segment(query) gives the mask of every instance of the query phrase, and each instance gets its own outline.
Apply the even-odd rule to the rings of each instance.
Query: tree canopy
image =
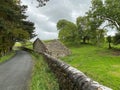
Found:
[[[95,19],[96,17],[101,19],[102,21],[103,22],[108,21],[109,23],[109,24],[105,26],[108,26],[114,28],[117,30],[117,33],[114,38],[115,38],[113,42],[117,44],[120,44],[118,43],[120,39],[119,37],[120,27],[120,9],[119,11],[120,7],[120,0],[92,0],[92,6],[88,13],[88,15],[92,15]]]
[[[81,41],[82,39],[83,43],[86,43],[86,41],[90,42],[94,44],[100,45],[104,42],[105,38],[104,38],[106,34],[107,31],[103,28],[101,28],[101,26],[104,22],[108,21],[109,23],[104,27],[110,26],[108,27],[117,28],[115,29],[119,31],[118,32],[115,36],[113,40],[114,40],[114,43],[119,44],[120,38],[119,39],[120,25],[120,0],[92,0],[92,5],[90,9],[86,14],[85,16],[79,16],[76,20],[76,24],[72,23],[72,22],[65,20],[59,20],[58,24],[57,22],[57,27],[59,31],[60,29],[59,36],[60,40],[70,41],[71,40],[72,42],[78,40],[76,41]],[[108,38],[109,40],[107,41],[110,41],[109,37]],[[69,22],[69,25],[68,23]],[[69,37],[70,36],[72,37]]]
[[[97,23],[99,22],[94,22],[93,20],[89,20],[91,19],[87,16],[83,16],[85,17],[78,17],[76,20],[76,24],[73,23],[64,19],[58,21],[57,26],[58,31],[59,29],[59,37],[61,41],[69,43],[72,42],[70,43],[80,44],[81,40],[82,40],[83,43],[87,43],[91,42],[92,44],[96,44],[100,45],[104,40],[104,36],[105,32],[103,29],[99,29],[100,24],[98,25]]]
[[[59,31],[59,36],[60,40],[62,40],[64,42],[72,42],[73,40],[73,43],[76,38],[77,30],[77,26],[73,23],[69,21],[62,19],[64,20],[60,20],[57,24],[57,28]]]
[[[19,0],[1,0],[0,5],[0,56],[5,54],[9,52],[9,50],[10,52],[13,46],[16,41],[22,41],[26,39],[29,39],[35,36],[33,33],[34,31],[34,23],[31,22],[26,20],[27,16],[25,15],[25,11],[27,8],[27,6],[21,6],[19,2],[17,1]]]
[[[109,26],[113,26],[117,28],[116,29],[120,31],[120,9],[119,11],[120,7],[120,0],[103,0],[105,1],[101,0],[92,0],[92,9],[90,11],[92,15],[99,17],[102,19],[104,19],[105,22],[105,20],[109,21]]]

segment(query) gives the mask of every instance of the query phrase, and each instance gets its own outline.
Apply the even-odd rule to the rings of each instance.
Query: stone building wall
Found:
[[[54,57],[58,58],[59,57],[63,57],[71,54],[71,52],[66,46],[65,48],[65,44],[64,46],[60,41],[56,40],[52,40],[51,42],[44,44],[46,43],[43,43],[39,38],[35,40],[33,44],[33,47],[34,51],[42,52],[46,52],[53,56]]]
[[[66,56],[71,54],[71,51],[64,45],[59,41],[57,40],[52,40],[52,41],[45,44],[49,52],[52,56],[57,58]]]
[[[43,53],[44,52],[48,52],[48,50],[43,42],[38,38],[34,41],[33,46],[33,50],[36,52]]]

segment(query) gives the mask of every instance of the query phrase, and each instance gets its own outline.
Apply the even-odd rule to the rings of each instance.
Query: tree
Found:
[[[120,7],[120,0],[105,0],[105,7],[104,5],[105,11],[103,12],[107,12],[103,14],[102,17],[103,17],[110,22],[110,25],[115,26],[118,31],[120,31],[120,9],[119,11]]]
[[[70,42],[74,43],[77,41],[75,40],[77,36],[77,26],[73,23],[69,21],[62,19],[64,20],[59,20],[57,24],[57,28],[59,31],[59,37],[61,41],[65,42],[69,42],[70,44]]]
[[[89,32],[90,33],[89,29],[90,30],[87,25],[88,25],[87,17],[86,16],[82,17],[81,16],[76,19],[77,29],[78,27],[78,32],[79,36],[78,36],[81,40],[82,38],[82,40],[85,45],[86,41],[88,41],[89,43],[90,36]]]
[[[83,41],[83,43],[86,43],[87,40],[88,42],[91,41],[91,43],[99,45],[103,42],[104,42],[104,37],[105,31],[103,29],[99,29],[100,26],[103,21],[103,20],[98,17],[93,16],[90,12],[87,14],[89,16],[79,17],[77,19],[77,23],[78,31],[79,35]]]
[[[113,37],[109,36],[108,35],[107,40],[109,44],[109,47],[107,48],[111,49],[112,47],[111,46],[112,38]]]
[[[120,29],[120,9],[119,11],[120,7],[120,0],[92,0],[92,6],[88,13],[91,13],[89,14],[93,16],[93,18],[99,17],[102,21],[103,19],[103,22],[108,21],[109,22],[108,25],[105,26],[109,26],[113,28],[117,28],[115,29],[119,31],[118,32],[113,39],[114,44],[119,44],[120,39],[119,35]],[[110,42],[111,44],[111,38],[112,37],[108,36],[109,48],[111,48]]]
[[[116,33],[116,34],[113,38],[113,42],[115,45],[120,44],[120,33]]]
[[[22,21],[21,28],[22,26],[22,29],[29,33],[29,37],[30,39],[36,36],[34,33],[34,28],[35,30],[34,23],[33,22],[27,21]]]
[[[27,17],[28,16],[24,15],[25,11],[27,7],[28,6],[23,6],[25,5],[21,6],[17,1],[19,0],[1,0],[0,7],[0,57],[2,54],[2,56],[11,51],[14,44],[17,40],[21,40],[23,41],[25,39],[29,39],[33,37],[34,36],[33,31],[34,33],[33,29],[34,31],[34,25],[33,23],[29,21],[25,21],[25,20]]]
[[[104,44],[106,31],[103,29],[97,29],[96,32],[96,45],[98,46],[102,46]]]
[[[41,7],[46,5],[46,3],[50,0],[37,0],[39,3],[38,7]]]
[[[92,21],[89,17],[88,19],[88,16],[83,16],[85,17],[78,17],[76,21],[76,24],[73,23],[69,21],[62,19],[64,20],[59,20],[57,24],[57,28],[59,31],[59,37],[61,41],[66,42],[80,44],[80,43],[82,39],[83,43],[86,43],[87,40],[89,44],[89,40],[90,41],[95,44],[100,45],[98,46],[102,45],[102,42],[104,42],[104,37],[105,31],[102,29],[98,29],[101,24],[99,21],[92,19]]]
[[[91,14],[101,18],[102,20],[103,18],[105,22],[107,20],[109,22],[109,26],[114,27],[116,27],[117,30],[120,31],[120,9],[119,11],[120,5],[120,0],[103,0],[105,1],[101,0],[92,0],[92,9],[90,10]]]

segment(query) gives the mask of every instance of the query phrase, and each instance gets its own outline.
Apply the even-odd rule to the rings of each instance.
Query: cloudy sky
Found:
[[[46,6],[37,8],[35,7],[38,6],[38,2],[37,4],[36,0],[21,0],[23,5],[28,5],[28,10],[26,11],[26,15],[30,16],[28,17],[28,21],[29,20],[35,23],[35,28],[36,26],[35,33],[39,36],[36,36],[43,40],[53,39],[57,39],[58,37],[58,31],[56,27],[56,23],[61,19],[66,19],[70,21],[75,22],[75,21],[78,16],[82,16],[85,15],[85,11],[86,13],[89,9],[91,5],[91,0],[50,0],[47,4]],[[114,32],[110,32],[109,34],[113,33]]]
[[[39,4],[35,1],[37,0],[21,0],[23,5],[28,5],[28,9],[26,13],[29,17],[28,18],[29,20],[35,23],[35,28],[36,26],[35,33],[39,36],[36,36],[43,40],[51,39],[55,39],[58,38],[58,32],[56,27],[56,23],[61,19],[67,19],[67,20],[75,22],[75,21],[78,16],[82,16],[86,14],[84,13],[89,10],[91,0],[50,0],[47,4],[47,5],[43,7],[37,8],[35,7]]]

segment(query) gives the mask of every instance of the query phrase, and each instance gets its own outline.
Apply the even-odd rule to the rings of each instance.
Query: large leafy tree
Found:
[[[111,25],[116,27],[116,29],[120,31],[120,0],[105,0],[105,3],[103,7],[105,8],[103,9],[105,9],[103,14],[102,17],[106,19],[104,20],[108,20],[110,24]]]
[[[90,29],[88,27],[88,21],[86,16],[82,17],[81,16],[77,18],[76,21],[77,26],[78,30],[78,35],[79,39],[83,40],[83,43],[86,43],[87,40],[89,43],[90,36],[89,32],[90,34]]]
[[[119,44],[120,36],[119,38],[120,26],[120,9],[119,11],[120,7],[120,0],[92,0],[92,7],[90,11],[88,13],[93,16],[93,18],[99,17],[100,19],[101,17],[101,20],[110,22],[109,23],[109,24],[105,26],[109,26],[113,28],[117,28],[115,29],[118,30],[118,34],[115,35],[114,40],[113,40],[115,44]],[[108,40],[110,40],[110,37],[108,37]]]
[[[73,23],[64,19],[63,20],[59,20],[57,24],[57,28],[59,31],[59,37],[61,41],[66,42],[70,42],[75,43],[76,42],[77,34],[77,26]]]
[[[61,41],[65,42],[69,42],[77,44],[81,44],[80,43],[82,39],[83,43],[86,43],[87,40],[89,44],[89,41],[91,41],[91,43],[95,44],[100,45],[102,44],[104,40],[104,36],[105,32],[103,29],[99,29],[100,24],[101,26],[102,21],[99,21],[99,19],[95,20],[94,19],[93,17],[92,19],[87,16],[83,16],[85,17],[78,17],[76,21],[76,24],[73,23],[69,21],[62,19],[64,20],[59,20],[59,22],[57,24],[57,28],[59,31],[59,37]]]
[[[29,38],[32,38],[36,36],[34,33],[34,28],[35,30],[34,23],[33,22],[27,21],[22,21],[22,24],[21,25],[23,30],[27,31],[29,34]]]
[[[28,6],[21,6],[19,2],[17,1],[19,0],[1,0],[0,5],[0,56],[5,54],[12,50],[12,48],[14,44],[17,40],[23,40],[32,38],[34,35],[33,36],[34,24],[32,22],[24,20],[28,17],[24,15],[25,11],[27,7]]]
[[[92,15],[89,11],[88,16],[80,17],[77,18],[77,24],[79,36],[83,41],[83,43],[86,43],[86,41],[91,41],[91,43],[95,44],[100,45],[100,42],[101,44],[104,40],[103,41],[104,36],[104,32],[105,34],[104,30],[100,29],[99,28],[101,24],[103,21],[103,20],[98,17],[96,17],[92,16]]]
[[[88,12],[91,13],[92,16],[96,18],[97,17],[101,18],[101,20],[107,21],[110,23],[106,26],[109,26],[113,28],[117,28],[115,29],[119,31],[118,32],[120,31],[120,9],[119,11],[120,7],[120,0],[103,0],[105,1],[101,0],[92,0],[92,7],[90,11]]]

